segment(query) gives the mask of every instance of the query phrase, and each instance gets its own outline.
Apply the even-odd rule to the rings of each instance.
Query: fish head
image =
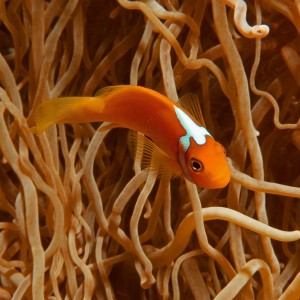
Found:
[[[225,187],[229,183],[230,179],[230,171],[226,159],[226,155],[224,147],[219,143],[214,140],[211,136],[205,135],[206,141],[201,145],[196,143],[193,138],[190,139],[189,146],[185,151],[183,149],[179,149],[179,159],[183,173],[187,179],[196,184],[197,186],[209,189],[216,189]]]

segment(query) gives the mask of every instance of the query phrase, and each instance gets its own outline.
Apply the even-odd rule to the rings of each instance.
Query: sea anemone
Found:
[[[112,1],[98,0],[38,1],[0,0],[0,299],[234,299],[298,299],[300,292],[300,186],[300,112],[299,89],[300,59],[299,55],[300,7],[298,1],[284,0],[243,1],[239,0],[198,0],[172,1],[168,0]],[[39,136],[34,136],[28,129],[33,123],[33,115],[39,103],[50,98],[64,96],[92,96],[101,87],[118,84],[141,85],[160,92],[176,102],[183,94],[192,92],[198,95],[207,127],[217,140],[225,146],[231,173],[231,181],[226,189],[202,190],[183,178],[171,179],[151,172],[151,165],[145,168],[141,165],[141,157],[133,156],[128,147],[128,129],[97,130],[101,124],[55,125]]]

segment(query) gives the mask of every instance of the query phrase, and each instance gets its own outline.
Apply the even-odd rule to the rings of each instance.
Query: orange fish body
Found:
[[[58,123],[108,122],[112,123],[117,127],[129,128],[142,133],[150,138],[164,153],[172,163],[172,168],[175,173],[182,173],[188,179],[199,186],[207,188],[221,188],[228,184],[230,177],[230,173],[227,165],[223,147],[212,138],[208,131],[191,116],[188,112],[160,93],[140,86],[123,85],[103,88],[93,97],[71,97],[51,99],[40,104],[35,113],[36,126],[32,128],[33,132],[39,134],[53,124]]]

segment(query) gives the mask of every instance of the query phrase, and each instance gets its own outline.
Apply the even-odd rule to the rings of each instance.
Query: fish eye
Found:
[[[200,161],[195,159],[191,159],[190,164],[190,168],[191,168],[193,172],[198,173],[203,171],[204,169],[203,163]]]

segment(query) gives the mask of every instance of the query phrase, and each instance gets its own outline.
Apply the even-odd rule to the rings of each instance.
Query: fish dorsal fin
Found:
[[[107,86],[100,89],[96,91],[94,96],[96,97],[103,96],[110,93],[114,92],[122,88],[127,87],[123,85],[116,85],[114,86]]]
[[[138,132],[130,131],[128,137],[129,148],[130,152],[134,158],[137,158],[140,162],[140,168],[142,169],[146,168],[150,168],[150,172],[154,174],[156,177],[165,176],[172,178],[176,177],[180,175],[175,172],[171,159],[156,145],[149,138]]]
[[[192,93],[187,93],[181,97],[178,103],[178,104],[192,115],[201,125],[202,126],[206,127],[204,119],[202,113],[201,107],[197,95]]]

